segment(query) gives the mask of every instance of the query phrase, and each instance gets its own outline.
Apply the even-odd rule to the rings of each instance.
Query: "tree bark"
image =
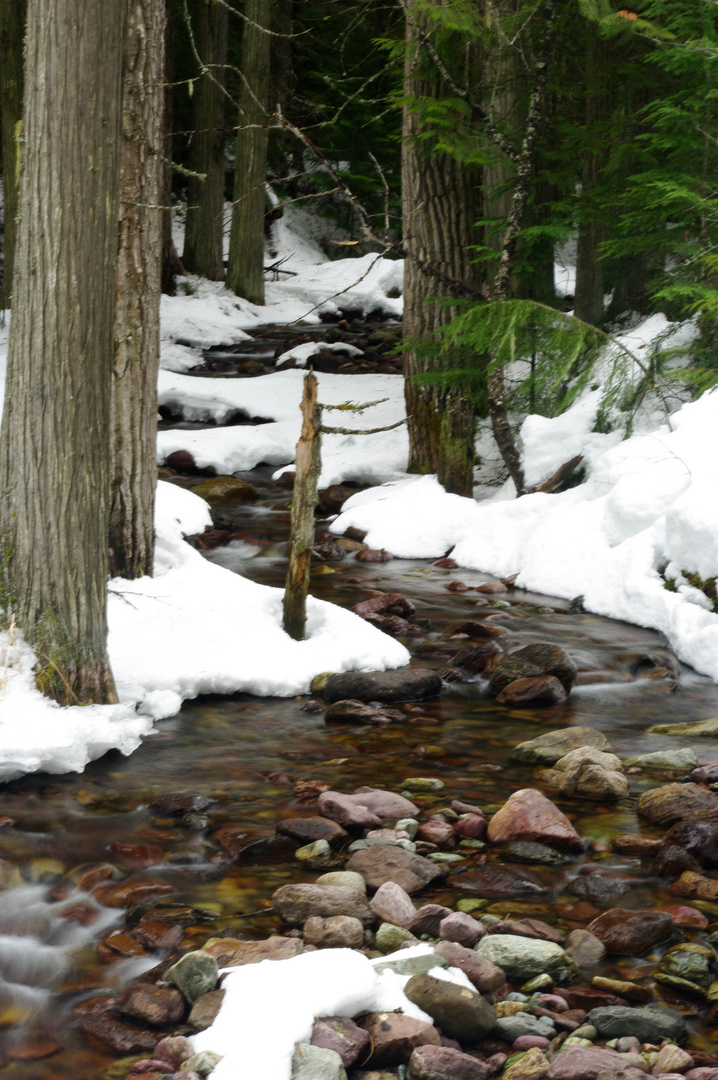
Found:
[[[161,291],[168,295],[175,295],[175,275],[185,273],[173,240],[172,188],[173,172],[172,166],[173,154],[173,95],[174,69],[174,0],[165,0],[165,28],[164,39],[165,71],[163,165],[163,187]]]
[[[24,144],[14,294],[0,454],[0,535],[4,560],[4,606],[35,650],[39,661],[38,686],[61,702],[109,702],[117,700],[106,649],[109,422],[115,271],[117,255],[118,192],[123,43],[127,0],[29,0],[25,76]]]
[[[206,178],[190,177],[188,183],[188,204],[182,261],[187,271],[218,281],[224,278],[223,253],[223,226],[225,173],[224,134],[226,103],[223,87],[228,43],[228,9],[220,0],[193,0],[190,4],[192,35],[201,66],[198,80],[194,85],[191,115],[192,132],[189,159],[190,169]]]
[[[403,246],[423,262],[430,264],[449,277],[480,287],[482,274],[472,260],[471,245],[481,242],[476,223],[481,215],[480,169],[463,165],[447,153],[426,153],[420,142],[423,126],[420,114],[409,105],[404,108],[402,156]],[[405,393],[410,445],[409,472],[435,473],[448,492],[469,496],[473,495],[474,436],[475,422],[474,407],[457,387],[417,385],[413,377],[431,370],[434,361],[411,351],[405,353]],[[454,309],[426,302],[428,298],[458,295],[441,278],[427,276],[413,259],[406,259],[404,273],[404,339],[426,339],[455,316]],[[422,73],[417,56],[419,10],[413,3],[407,4],[406,56],[403,94],[407,99],[442,97],[442,87],[436,76],[430,78]]]
[[[237,294],[256,304],[264,304],[264,221],[266,200],[264,187],[267,169],[267,116],[271,75],[271,36],[264,31],[270,28],[272,9],[271,0],[247,0],[245,11],[247,19],[243,30],[242,65],[243,80],[240,94],[239,127],[237,137],[232,218],[227,276],[227,285]]]
[[[125,49],[119,227],[110,438],[111,442],[109,560],[111,575],[133,578],[152,574],[154,550],[154,508],[157,477],[156,450],[157,382],[159,363],[159,310],[161,278],[163,163],[159,152],[163,142],[164,62],[164,0],[127,0],[128,20]]]
[[[13,267],[16,242],[20,167],[23,99],[23,46],[27,5],[26,0],[0,0],[0,112],[4,205],[4,253],[2,275],[0,286],[0,309],[10,307],[13,285]]]
[[[295,640],[302,641],[305,635],[306,606],[315,529],[315,511],[317,503],[317,486],[321,465],[321,407],[317,402],[318,383],[314,373],[307,373],[303,381],[303,393],[301,405],[302,425],[296,452],[296,469],[291,512],[290,548],[283,605],[283,627],[286,633]]]

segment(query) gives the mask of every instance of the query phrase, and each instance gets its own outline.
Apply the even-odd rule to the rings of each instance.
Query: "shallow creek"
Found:
[[[218,932],[251,939],[281,931],[279,919],[266,907],[274,888],[291,881],[314,880],[321,869],[309,869],[293,858],[290,844],[272,841],[277,820],[315,812],[296,784],[320,780],[343,792],[365,784],[401,791],[405,777],[436,776],[445,782],[445,791],[414,798],[423,810],[461,798],[490,812],[519,787],[537,785],[530,767],[508,762],[515,744],[565,725],[587,724],[605,733],[619,757],[682,746],[685,741],[644,732],[651,725],[718,716],[718,686],[683,667],[678,686],[669,678],[654,678],[651,658],[665,650],[662,638],[652,631],[569,610],[569,603],[513,589],[494,608],[480,607],[475,587],[489,577],[472,571],[446,570],[422,561],[394,560],[381,564],[358,563],[353,556],[317,567],[311,586],[315,596],[348,606],[366,597],[371,589],[401,592],[415,604],[421,634],[405,639],[417,666],[447,667],[446,656],[432,656],[431,644],[442,642],[454,626],[478,613],[504,625],[515,647],[543,640],[565,647],[580,667],[579,683],[565,705],[541,709],[496,707],[481,676],[445,685],[440,697],[422,704],[420,721],[378,727],[326,725],[321,711],[306,711],[310,698],[256,699],[243,695],[192,700],[127,760],[112,752],[77,776],[30,776],[0,788],[0,1075],[22,1080],[80,1080],[126,1076],[128,1064],[78,1032],[73,1012],[82,1001],[117,990],[163,960],[166,950],[130,956],[115,931],[138,920],[140,908],[100,907],[90,896],[72,891],[82,873],[112,863],[119,873],[164,883],[168,892],[147,900],[162,920],[181,927],[180,949],[197,948]],[[642,771],[631,776],[631,796],[614,804],[560,802],[580,833],[594,842],[593,850],[567,869],[562,893],[548,898],[488,901],[485,911],[520,917],[533,914],[565,930],[586,925],[602,908],[572,895],[569,882],[594,859],[607,873],[641,880],[619,899],[621,907],[653,907],[677,902],[663,882],[648,878],[650,861],[609,854],[609,837],[628,832],[661,835],[636,817],[635,803],[640,792],[677,775]],[[271,470],[262,467],[240,477],[258,488],[260,501],[229,510],[238,539],[206,553],[208,558],[263,583],[281,586],[285,574],[289,492],[271,480]],[[608,957],[595,973],[653,985],[654,996],[687,1013],[694,1047],[712,1048],[713,1031],[705,1026],[706,1007],[652,983],[656,958]],[[461,889],[441,885],[423,892],[417,903],[444,902],[454,908]],[[204,797],[180,812],[155,801],[177,792]],[[701,763],[718,759],[718,737],[693,742]],[[713,907],[708,930],[685,932],[699,942],[718,927],[718,907]],[[473,588],[463,593],[446,590],[457,578]],[[218,844],[218,833],[234,844],[234,859]],[[197,479],[177,477],[189,487]]]

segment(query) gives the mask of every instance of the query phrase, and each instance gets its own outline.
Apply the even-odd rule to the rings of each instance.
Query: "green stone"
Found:
[[[483,910],[488,905],[488,900],[483,898],[467,898],[469,897],[460,899],[456,904],[456,907],[459,911],[470,914],[474,912]]]
[[[442,790],[445,786],[443,781],[437,778],[420,778],[410,778],[403,781],[401,786],[410,791],[435,791]]]
[[[521,987],[521,991],[525,993],[531,993],[553,988],[554,982],[551,976],[546,973],[542,973],[525,983]]]
[[[331,849],[329,843],[326,839],[320,839],[299,848],[295,851],[295,858],[301,861],[324,857],[330,854]]]

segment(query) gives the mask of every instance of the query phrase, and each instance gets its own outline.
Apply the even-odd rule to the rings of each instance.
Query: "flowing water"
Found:
[[[650,678],[666,657],[665,641],[653,631],[569,610],[569,603],[512,589],[488,615],[505,627],[513,645],[545,640],[565,647],[579,664],[580,682],[566,704],[548,709],[496,707],[479,676],[446,685],[440,697],[407,714],[407,723],[376,727],[327,724],[308,698],[207,697],[188,702],[127,760],[114,751],[88,767],[82,775],[25,777],[0,788],[0,1076],[23,1080],[83,1080],[126,1076],[127,1064],[117,1069],[116,1055],[82,1035],[73,1016],[82,1002],[114,993],[163,960],[163,950],[134,956],[117,929],[134,925],[149,906],[161,920],[181,927],[181,949],[197,948],[215,934],[261,939],[281,929],[267,902],[278,885],[317,876],[292,858],[292,844],[272,838],[277,820],[314,812],[306,785],[318,780],[346,792],[364,784],[400,790],[406,777],[431,776],[444,780],[445,791],[416,799],[424,809],[458,798],[491,811],[518,788],[537,783],[530,768],[508,762],[511,749],[519,742],[560,726],[585,723],[604,732],[620,757],[683,745],[679,740],[644,733],[650,725],[718,716],[718,686],[684,667],[678,677]],[[454,626],[487,609],[473,588],[488,577],[472,571],[442,569],[424,561],[395,560],[382,564],[358,563],[352,557],[318,567],[311,584],[314,595],[349,606],[377,589],[404,593],[415,605],[420,634],[405,640],[418,666],[447,667],[447,638]],[[206,556],[263,584],[283,585],[288,527],[287,491],[262,467],[241,477],[258,487],[260,502],[221,510],[232,516],[236,539]],[[623,907],[659,906],[675,900],[637,858],[609,856],[605,843],[616,833],[652,830],[635,817],[639,792],[676,775],[644,772],[631,776],[631,796],[613,805],[561,802],[581,834],[592,839],[604,871],[638,881],[619,901]],[[598,911],[571,894],[571,881],[582,869],[580,860],[564,871],[560,891],[551,900],[489,903],[488,911],[542,914],[561,928],[584,926]],[[77,885],[83,874],[100,866],[166,889],[128,909],[104,906]],[[647,980],[656,963],[615,957],[601,965],[601,973]],[[659,989],[655,992],[689,1015],[704,1047],[711,1043],[697,1004]],[[452,908],[461,892],[443,885],[422,894],[421,902],[447,900]],[[718,738],[693,742],[701,762],[718,759]],[[473,589],[449,592],[447,585],[458,578]],[[178,793],[198,798],[156,803]]]

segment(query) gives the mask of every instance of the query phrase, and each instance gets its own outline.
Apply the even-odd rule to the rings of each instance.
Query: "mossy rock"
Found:
[[[193,493],[211,502],[249,502],[258,500],[258,493],[253,486],[232,476],[218,476],[202,480],[192,488]]]

